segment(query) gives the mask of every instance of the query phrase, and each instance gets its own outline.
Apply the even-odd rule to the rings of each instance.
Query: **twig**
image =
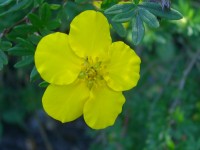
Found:
[[[1,38],[11,31],[15,26],[23,22],[28,18],[26,17],[23,18],[10,27],[6,29],[4,29],[4,31],[0,34],[0,38]]]
[[[167,74],[164,82],[164,86],[166,86],[162,88],[159,94],[157,94],[157,95],[152,103],[151,107],[150,108],[148,119],[149,121],[152,117],[154,108],[155,108],[156,104],[161,98],[163,96],[164,92],[167,87],[167,86],[169,83],[171,79],[174,72],[174,70],[176,67],[177,63],[175,63],[175,66],[174,64],[171,70],[168,74],[168,76]]]
[[[190,72],[195,64],[197,59],[200,54],[200,51],[199,51],[195,54],[194,55],[191,61],[186,69],[184,70],[182,78],[179,84],[179,89],[181,92],[184,88],[185,84],[185,82]]]
[[[27,15],[20,20],[10,27],[3,30],[3,31],[0,35],[0,40],[2,38],[7,34],[16,26],[24,22],[28,19],[28,15],[36,10],[36,8],[34,8],[28,13],[27,14]]]
[[[39,131],[44,142],[46,149],[47,150],[53,150],[53,148],[49,140],[44,128],[39,117],[37,113],[35,113],[35,117],[38,123],[39,127]]]
[[[185,84],[189,74],[194,66],[196,62],[197,61],[200,54],[200,50],[196,50],[198,51],[192,56],[194,57],[192,57],[190,62],[186,68],[183,72],[183,75],[180,81],[178,86],[179,94],[174,101],[171,106],[170,111],[171,112],[173,112],[176,106],[180,103],[180,98],[179,100],[180,93],[181,93],[185,86]]]

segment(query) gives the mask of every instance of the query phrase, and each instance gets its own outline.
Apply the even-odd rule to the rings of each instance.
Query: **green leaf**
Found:
[[[105,14],[117,14],[121,13],[126,12],[134,8],[136,6],[132,3],[128,3],[126,4],[117,4],[109,8],[104,11]]]
[[[106,15],[106,17],[107,17],[109,22],[112,26],[112,28],[116,31],[119,36],[124,37],[126,36],[126,31],[124,27],[121,23],[117,23],[112,21],[112,15]]]
[[[14,26],[14,31],[15,31],[19,33],[21,32],[25,32],[26,34],[35,32],[37,30],[32,26],[34,25],[21,24],[23,25],[19,25],[15,27]]]
[[[1,64],[6,65],[8,63],[8,59],[5,53],[1,50],[0,51],[0,63],[3,63]]]
[[[23,25],[19,25],[13,28],[13,29],[8,35],[7,33],[7,37],[6,35],[7,39],[12,40],[10,41],[15,41],[16,43],[16,38],[19,37],[24,38],[26,39],[30,33],[31,34],[32,34],[36,32],[37,30],[33,25],[21,24]]]
[[[144,24],[143,23],[141,17],[137,14],[135,18],[133,18],[132,23],[132,39],[134,44],[137,45],[141,42],[144,36],[145,32]]]
[[[170,150],[174,150],[175,149],[175,145],[173,141],[170,136],[171,135],[166,135],[165,137],[165,141],[167,146],[169,149]]]
[[[51,12],[50,7],[48,3],[44,3],[41,7],[39,11],[40,17],[42,21],[46,24],[47,24],[51,17]]]
[[[34,66],[31,72],[30,77],[30,82],[33,82],[40,78],[40,76],[35,66]]]
[[[136,3],[134,4],[138,4],[140,0],[132,0]]]
[[[28,17],[33,26],[34,26],[39,29],[42,28],[43,28],[44,24],[43,23],[37,15],[33,14],[29,14]]]
[[[75,0],[76,3],[86,3],[92,0]]]
[[[119,36],[124,37],[126,36],[126,31],[124,27],[121,23],[117,23],[113,22],[111,24],[113,28],[117,33]]]
[[[38,35],[32,34],[34,35],[31,35],[27,38],[35,45],[37,45],[42,38],[40,35]]]
[[[33,1],[31,0],[22,0],[24,1],[19,1],[21,2],[17,3],[9,9],[6,11],[0,14],[0,17],[5,15],[9,13],[12,13],[19,10],[24,8],[30,5]]]
[[[120,1],[118,0],[102,0],[101,7],[101,9],[105,9],[104,10],[118,3]]]
[[[14,65],[15,68],[19,68],[24,67],[33,63],[34,61],[34,60],[33,56],[25,56],[21,58],[23,59],[22,60],[18,62]]]
[[[19,37],[17,37],[17,42],[23,47],[32,51],[36,50],[35,49],[35,48],[32,44],[32,43],[27,40],[23,39]]]
[[[57,10],[62,7],[60,6],[62,5],[56,4],[50,4],[50,9],[53,10]]]
[[[12,43],[7,41],[0,41],[0,49],[4,51],[6,51],[10,48],[12,47]]]
[[[33,51],[29,49],[21,47],[23,46],[18,45],[12,48],[8,49],[8,53],[14,55],[19,56],[23,56],[34,55],[34,51]]]
[[[34,1],[38,3],[37,4],[41,5],[42,4],[44,0],[36,0]]]
[[[54,30],[60,27],[61,25],[62,24],[58,21],[56,20],[52,20],[54,21],[51,21],[46,25],[47,29],[52,30]]]
[[[138,5],[140,7],[146,9],[152,13],[153,14],[159,17],[166,19],[173,20],[178,20],[183,18],[181,17],[183,17],[181,13],[176,10],[171,8],[172,9],[166,10],[168,9],[162,9],[161,5],[157,3],[149,2],[143,2],[142,4]]]
[[[5,53],[1,50],[0,51],[0,70],[2,70],[4,65],[6,65],[8,63],[8,59]]]
[[[117,15],[114,16],[112,20],[112,21],[122,23],[130,21],[134,16],[135,15],[135,11],[136,10],[132,9],[126,12],[122,13],[121,13]]]
[[[9,123],[14,124],[22,122],[24,115],[24,113],[16,110],[8,110],[2,114],[2,118],[5,122]]]
[[[11,3],[13,1],[11,0],[0,0],[0,7],[3,7]]]
[[[173,117],[178,123],[182,123],[184,120],[184,112],[179,108],[181,107],[177,107],[173,113]]]
[[[39,82],[39,87],[45,88],[50,84],[48,82],[44,81],[40,83]]]
[[[139,10],[139,14],[141,18],[146,24],[152,28],[158,28],[159,26],[159,21],[158,21],[156,16],[155,16],[147,10],[142,8],[140,9]]]
[[[41,30],[40,31],[42,37],[43,35],[43,37],[49,34],[53,33],[54,32],[46,28],[45,28]]]

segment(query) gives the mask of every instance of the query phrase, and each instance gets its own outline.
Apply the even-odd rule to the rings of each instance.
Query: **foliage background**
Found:
[[[85,124],[82,118],[71,123],[63,124],[57,122],[46,115],[43,111],[41,104],[41,99],[44,88],[40,88],[38,86],[44,87],[48,84],[41,80],[34,66],[33,57],[35,48],[39,40],[44,36],[52,32],[59,31],[69,33],[69,24],[74,17],[81,12],[88,9],[97,9],[90,1],[86,0],[65,1],[47,0],[0,0],[0,68],[2,69],[0,73],[0,149],[6,150],[19,149],[31,150],[36,149],[58,150],[69,149],[124,150],[200,150],[200,83],[200,50],[199,46],[200,40],[200,2],[195,0],[172,1],[172,7],[181,12],[184,17],[178,21],[171,21],[160,18],[160,28],[149,28],[145,23],[145,35],[143,40],[139,45],[135,46],[131,37],[132,29],[130,24],[126,24],[127,28],[127,32],[125,36],[118,31],[112,29],[112,34],[113,40],[122,40],[129,44],[140,56],[142,60],[141,71],[141,78],[137,87],[125,93],[127,100],[123,108],[123,112],[118,118],[115,125],[104,130],[96,131],[89,129]],[[117,0],[104,0],[101,6],[105,10],[119,1]]]

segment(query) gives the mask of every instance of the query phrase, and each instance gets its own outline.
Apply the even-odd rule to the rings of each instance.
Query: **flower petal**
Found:
[[[123,104],[124,104],[125,100],[124,96],[123,96],[122,92],[117,92],[110,89],[105,83],[104,86],[95,88],[92,88],[92,89],[89,100],[87,100],[84,106],[83,112],[85,121],[87,124],[89,126],[94,129],[102,129],[107,127],[113,125],[119,113],[121,113]]]
[[[66,34],[57,32],[57,33],[50,34],[42,38],[37,47],[35,54],[35,64],[38,71],[43,79],[48,82],[60,85],[66,85],[72,83],[77,77],[81,69],[81,65],[82,61],[78,56],[76,56],[69,46],[68,41],[68,35]]]
[[[87,10],[89,11],[85,11],[74,18],[75,19],[71,22],[70,29],[69,37],[70,45],[75,53],[79,56],[84,58],[88,56],[98,57],[104,54],[111,43],[112,41],[110,36],[109,25],[109,24],[106,18],[102,13],[91,10]]]
[[[42,101],[44,109],[47,113],[49,115],[55,119],[60,121],[64,123],[65,122],[73,121],[74,120],[82,115],[83,111],[83,106],[85,102],[89,96],[89,91],[85,83],[86,82],[76,81],[75,82],[69,85],[62,86],[58,85],[52,85],[54,84],[49,85],[44,94],[43,97]]]
[[[109,87],[116,91],[121,91],[128,90],[132,88],[136,85],[138,81],[140,76],[139,71],[140,73],[140,65],[141,61],[139,57],[137,55],[129,46],[122,42],[113,42],[109,49],[110,61],[107,65],[107,74],[105,74],[104,79],[106,80]]]

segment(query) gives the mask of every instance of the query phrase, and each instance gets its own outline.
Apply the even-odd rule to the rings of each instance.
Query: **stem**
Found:
[[[47,150],[53,150],[53,148],[49,140],[44,128],[39,117],[37,113],[35,113],[35,119],[37,120],[39,127],[39,131],[44,142],[46,149]]]

